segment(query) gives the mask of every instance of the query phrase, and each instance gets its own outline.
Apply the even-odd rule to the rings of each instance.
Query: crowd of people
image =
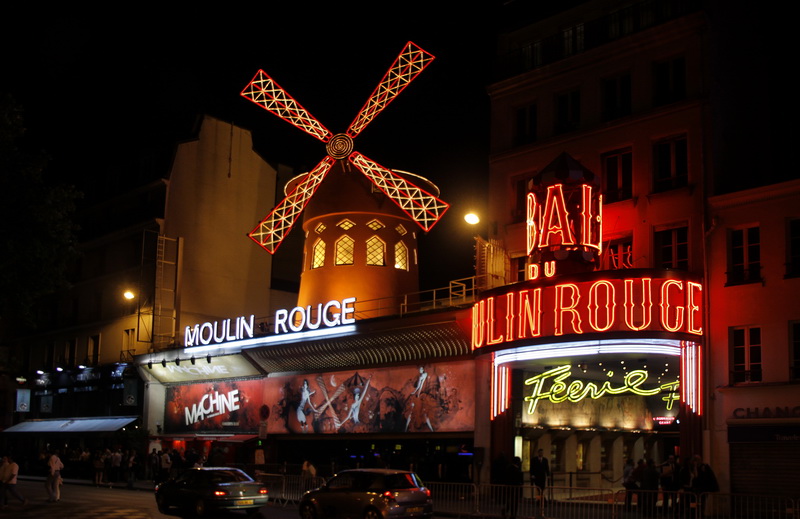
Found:
[[[700,456],[689,458],[680,463],[674,455],[670,455],[662,464],[656,464],[652,458],[640,459],[636,465],[631,458],[627,460],[623,473],[623,485],[626,489],[625,502],[625,510],[632,510],[635,496],[638,511],[645,516],[655,515],[659,494],[661,494],[661,511],[667,513],[676,513],[700,498],[702,508],[705,504],[704,500],[708,493],[720,491],[715,474],[709,465],[703,462]]]

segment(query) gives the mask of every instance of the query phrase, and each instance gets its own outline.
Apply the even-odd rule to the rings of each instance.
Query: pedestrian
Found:
[[[531,481],[538,489],[540,496],[544,501],[544,494],[548,479],[551,474],[549,464],[549,460],[543,455],[543,449],[539,448],[537,454],[537,456],[531,459],[530,466],[530,473]]]
[[[5,463],[2,469],[3,492],[2,497],[2,508],[6,508],[7,504],[7,494],[10,493],[20,501],[24,506],[27,505],[27,499],[22,496],[16,488],[19,469],[19,465],[14,460],[11,454],[5,456]]]
[[[520,457],[515,456],[507,467],[506,478],[507,501],[504,510],[508,515],[509,519],[515,519],[522,493],[522,487],[524,480],[521,468],[522,463]]]
[[[61,472],[64,467],[63,463],[60,458],[58,450],[54,450],[48,459],[48,473],[45,485],[47,490],[49,502],[56,502],[60,500]]]
[[[137,453],[135,449],[129,449],[126,459],[126,466],[127,484],[126,488],[133,490],[136,479],[136,471],[138,466]]]
[[[156,483],[160,481],[161,461],[161,457],[155,448],[153,447],[148,459],[149,479]]]
[[[93,463],[94,473],[94,480],[95,486],[99,486],[103,484],[104,466],[104,461],[102,451],[97,450],[94,455],[92,463]]]
[[[626,490],[625,495],[625,502],[624,506],[626,511],[631,511],[632,507],[632,499],[634,494],[638,492],[639,486],[638,481],[636,480],[634,460],[632,458],[628,458],[623,470],[623,485]]]

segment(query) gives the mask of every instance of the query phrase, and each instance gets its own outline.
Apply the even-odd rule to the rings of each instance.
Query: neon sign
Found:
[[[188,326],[185,329],[185,347],[190,347],[200,345],[207,345],[212,343],[219,343],[253,337],[254,315],[250,315],[249,320],[245,317],[237,317],[233,322],[230,318],[222,321],[207,322],[200,324],[196,324],[192,327]]]
[[[656,331],[702,335],[702,284],[684,279],[660,277],[661,271],[629,271],[619,271],[617,275],[647,273],[651,276],[597,279],[595,274],[570,276],[569,281],[557,283],[548,278],[514,285],[514,289],[504,293],[495,293],[474,304],[472,311],[472,345],[473,349],[533,338],[591,333]]]
[[[564,365],[526,379],[524,385],[532,386],[532,393],[523,399],[529,402],[528,413],[533,415],[540,400],[547,400],[552,403],[561,403],[567,401],[574,403],[580,401],[585,398],[598,399],[606,395],[618,395],[628,393],[640,396],[654,396],[666,391],[668,393],[661,398],[666,402],[666,409],[671,410],[674,402],[679,400],[680,396],[675,392],[680,384],[677,380],[663,383],[656,387],[649,389],[641,387],[647,380],[650,374],[645,370],[633,370],[625,374],[623,385],[615,387],[607,380],[599,384],[595,382],[578,380],[569,381],[572,369],[572,365]],[[613,376],[613,371],[608,371],[607,376]]]
[[[333,300],[324,304],[320,303],[314,310],[311,305],[304,307],[296,307],[291,310],[282,309],[277,311],[275,315],[275,334],[301,331],[305,328],[316,331],[322,324],[326,327],[332,327],[344,324],[354,324],[355,318],[351,315],[355,313],[354,305],[356,301],[356,297],[344,298],[341,302]]]
[[[580,184],[579,190],[568,185],[568,195],[565,199],[564,184],[548,185],[543,204],[538,201],[535,192],[528,193],[526,206],[527,218],[527,254],[531,255],[536,249],[545,249],[556,247],[568,250],[595,250],[599,253],[601,249],[602,231],[602,195],[595,194],[592,185]]]

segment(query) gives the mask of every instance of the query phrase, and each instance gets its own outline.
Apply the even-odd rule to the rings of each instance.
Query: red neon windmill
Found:
[[[353,139],[414,79],[435,57],[409,41],[391,66],[345,133],[333,134],[297,102],[261,69],[243,91],[241,95],[290,123],[326,144],[327,155],[309,172],[300,179],[296,186],[248,236],[273,254],[290,230],[318,187],[337,160],[346,159],[360,171],[424,230],[430,230],[450,206],[435,196],[361,154],[353,150]]]

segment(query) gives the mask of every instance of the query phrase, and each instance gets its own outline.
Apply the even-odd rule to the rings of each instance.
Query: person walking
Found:
[[[3,484],[2,503],[2,507],[4,510],[7,506],[7,494],[10,493],[20,501],[24,507],[28,503],[27,499],[22,496],[16,488],[19,469],[19,465],[14,460],[12,455],[6,455],[2,470],[2,480]]]
[[[543,500],[544,498],[544,492],[547,484],[547,480],[551,474],[549,464],[549,460],[543,455],[543,449],[539,449],[536,457],[532,458],[530,462],[530,474],[532,483],[537,487]]]
[[[49,502],[56,502],[60,500],[61,472],[64,467],[63,463],[60,459],[58,450],[54,450],[48,459],[48,473],[46,481],[46,486]]]
[[[506,483],[507,499],[506,505],[503,510],[504,515],[511,519],[516,519],[517,511],[522,495],[522,488],[524,481],[523,474],[521,468],[522,462],[520,457],[515,456],[507,468],[505,485]]]

